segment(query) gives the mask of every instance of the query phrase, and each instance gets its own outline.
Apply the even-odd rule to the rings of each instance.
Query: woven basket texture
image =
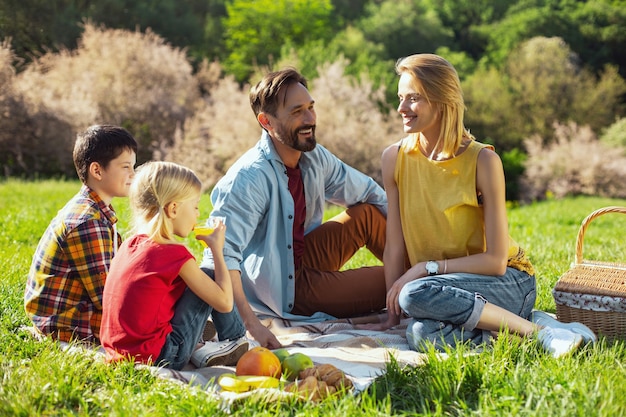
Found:
[[[626,264],[617,262],[588,261],[583,259],[583,241],[585,232],[593,219],[608,213],[619,213],[626,214],[626,207],[610,206],[594,211],[583,220],[577,237],[576,246],[575,262],[569,270],[560,277],[554,288],[554,292],[589,295],[593,298],[601,299],[611,296],[613,301],[626,303]],[[610,339],[617,338],[626,339],[626,311],[597,311],[592,308],[582,308],[578,305],[574,306],[558,301],[555,296],[557,319],[563,322],[580,322],[590,327],[593,331]]]

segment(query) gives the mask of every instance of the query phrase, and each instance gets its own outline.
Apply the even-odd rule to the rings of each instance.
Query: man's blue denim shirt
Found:
[[[228,269],[240,271],[244,290],[249,303],[259,317],[280,317],[293,320],[310,321],[323,321],[334,317],[321,312],[306,317],[290,314],[294,301],[295,268],[293,254],[293,229],[294,203],[288,187],[288,179],[285,167],[268,134],[264,131],[259,142],[236,161],[211,192],[213,215],[226,217],[227,228],[224,255]],[[386,215],[387,211],[387,202],[384,190],[371,178],[344,163],[318,143],[313,151],[303,152],[299,164],[303,177],[306,205],[305,235],[321,224],[327,202],[346,207],[350,207],[359,203],[369,203],[376,206]],[[202,267],[214,268],[211,251],[206,249],[203,256]]]

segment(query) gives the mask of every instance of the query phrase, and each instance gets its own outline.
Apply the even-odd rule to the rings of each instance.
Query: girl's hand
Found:
[[[220,220],[212,233],[208,235],[197,235],[196,239],[204,241],[212,251],[223,251],[224,244],[225,240],[225,232],[226,228],[225,224]]]

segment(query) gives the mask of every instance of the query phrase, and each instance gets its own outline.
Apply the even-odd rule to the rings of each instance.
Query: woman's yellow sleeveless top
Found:
[[[397,157],[394,176],[398,187],[400,216],[405,243],[411,266],[423,261],[451,259],[484,252],[486,248],[483,208],[477,195],[476,172],[478,154],[485,147],[494,150],[492,146],[473,141],[463,153],[451,159],[443,161],[433,161],[424,156],[412,137],[402,140]],[[509,237],[508,266],[534,275],[534,269],[525,252],[514,240]]]

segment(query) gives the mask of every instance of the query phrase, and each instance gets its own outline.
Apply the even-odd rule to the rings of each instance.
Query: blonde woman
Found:
[[[129,194],[129,199],[136,233],[124,242],[112,262],[104,290],[101,341],[109,361],[131,358],[139,362],[159,365],[180,370],[190,361],[211,311],[230,312],[233,308],[233,292],[231,280],[223,256],[225,225],[221,223],[211,235],[195,236],[207,243],[216,260],[214,281],[201,270],[190,250],[175,238],[184,238],[192,231],[199,215],[198,206],[201,194],[201,183],[192,170],[176,164],[167,162],[148,162],[138,169]],[[222,365],[233,365],[248,348],[247,340],[239,339],[234,341],[208,342],[201,348],[205,362],[199,366]]]
[[[524,337],[536,334],[547,351],[558,357],[575,349],[584,341],[595,341],[595,334],[582,324],[560,323],[544,313],[532,314],[536,293],[534,269],[523,249],[509,237],[505,198],[505,183],[502,162],[492,146],[477,142],[464,125],[463,118],[465,109],[459,78],[453,66],[439,55],[417,54],[399,60],[395,68],[399,76],[398,91],[400,113],[406,137],[385,150],[382,157],[383,179],[388,201],[387,238],[384,253],[384,265],[387,287],[388,322],[368,327],[388,328],[398,323],[403,313],[414,319],[407,329],[407,338],[413,349],[420,350],[429,341],[439,348],[466,341],[478,344],[486,342],[502,328]]]

